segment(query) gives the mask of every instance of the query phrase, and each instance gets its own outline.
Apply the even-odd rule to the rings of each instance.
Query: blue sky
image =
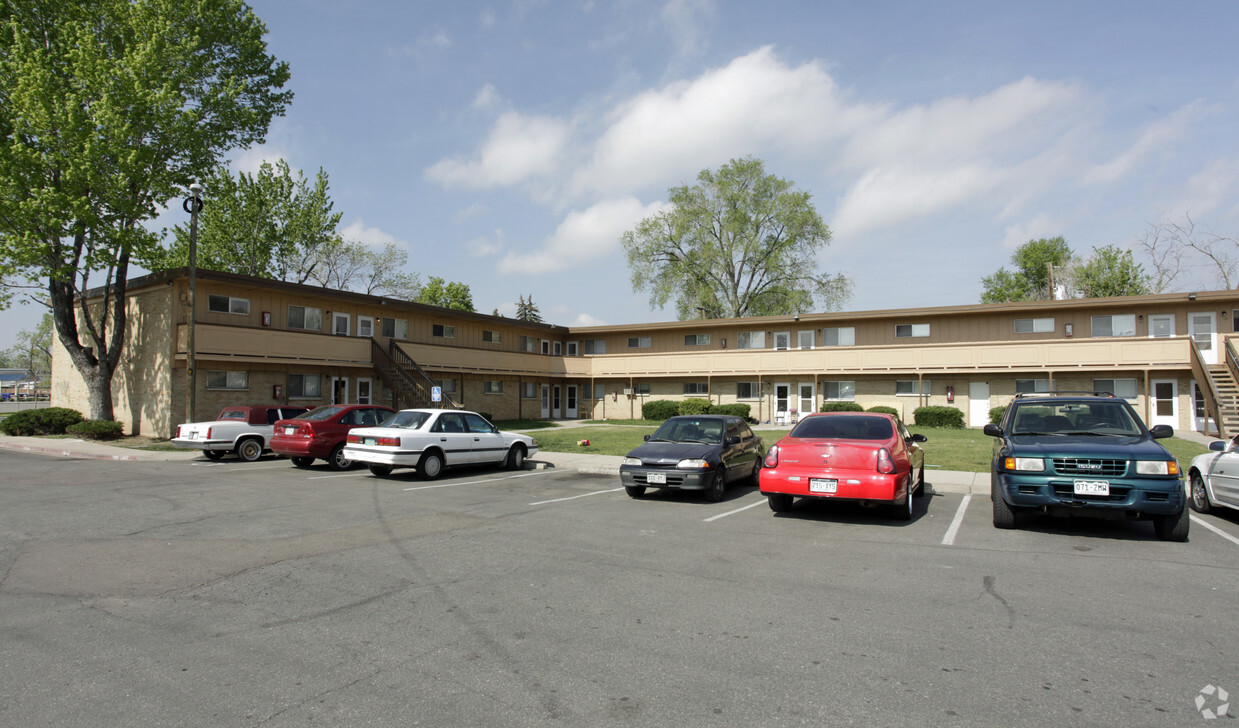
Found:
[[[1233,2],[847,3],[684,0],[595,2],[401,2],[258,0],[252,6],[268,25],[270,50],[291,65],[294,101],[262,147],[235,153],[233,167],[250,172],[263,160],[282,157],[309,176],[325,169],[345,236],[371,244],[395,243],[408,247],[411,272],[470,284],[478,311],[512,314],[519,296],[531,295],[547,321],[571,326],[673,320],[675,309],[651,310],[646,293],[632,291],[619,237],[638,220],[661,209],[670,186],[693,183],[698,172],[750,154],[765,161],[767,170],[810,192],[834,239],[818,260],[820,272],[845,272],[855,282],[850,310],[976,303],[984,276],[1007,264],[1014,247],[1033,238],[1063,235],[1079,255],[1108,244],[1130,248],[1155,220],[1185,214],[1219,234],[1239,237],[1239,66],[1233,44],[1239,32],[1239,4]],[[0,349],[38,318],[33,308],[0,313]],[[1202,266],[1175,288],[1216,288],[1219,281]]]

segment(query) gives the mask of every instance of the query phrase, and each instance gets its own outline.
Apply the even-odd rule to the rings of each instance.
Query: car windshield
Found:
[[[430,417],[429,413],[414,411],[401,411],[395,413],[390,417],[381,423],[379,426],[392,428],[415,429],[420,428]]]
[[[328,405],[315,408],[304,413],[296,417],[296,419],[315,421],[322,421],[327,420],[346,409],[345,407],[334,405]]]
[[[1121,401],[1101,400],[1096,402],[1032,403],[1017,405],[1012,415],[1011,435],[1043,434],[1048,435],[1109,435],[1138,436],[1144,433],[1144,427]]]
[[[833,415],[809,417],[799,422],[789,433],[789,437],[808,439],[840,439],[887,440],[894,436],[891,421],[883,417],[863,415]]]
[[[654,432],[650,439],[651,441],[692,442],[711,444],[718,444],[722,442],[723,420],[691,417],[677,417],[668,420]]]

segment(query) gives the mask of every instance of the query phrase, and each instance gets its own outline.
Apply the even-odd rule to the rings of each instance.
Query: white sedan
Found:
[[[1239,510],[1239,436],[1228,442],[1219,440],[1210,443],[1209,448],[1211,452],[1197,456],[1192,460],[1188,473],[1190,488],[1189,504],[1194,511],[1206,513],[1217,507],[1224,507]]]
[[[445,467],[479,464],[505,465],[514,470],[523,468],[526,457],[537,452],[539,448],[533,439],[523,434],[501,431],[479,414],[467,411],[432,409],[409,409],[398,412],[378,427],[355,428],[349,431],[343,457],[355,462],[367,464],[372,474],[379,476],[389,475],[394,467],[414,467],[421,479],[432,480],[438,478]]]

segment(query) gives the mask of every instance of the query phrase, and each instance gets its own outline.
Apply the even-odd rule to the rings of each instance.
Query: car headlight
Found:
[[[709,462],[703,459],[683,459],[677,463],[677,469],[706,469],[710,467]]]
[[[1179,470],[1177,461],[1136,461],[1136,473],[1142,475],[1179,475]]]
[[[626,457],[622,460],[621,465],[632,466],[642,466],[642,461],[638,458],[630,457]]]
[[[1045,472],[1045,461],[1041,458],[1011,457],[1005,458],[1005,469],[1010,471]]]

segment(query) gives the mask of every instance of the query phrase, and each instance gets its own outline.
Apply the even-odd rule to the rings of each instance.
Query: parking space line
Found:
[[[550,474],[555,471],[536,471],[520,474],[488,479],[462,482],[451,482],[432,485],[404,488],[404,492],[441,488],[490,483],[508,479],[528,477],[539,475]]]
[[[963,518],[971,498],[971,494],[965,494],[949,527],[942,541],[942,545],[953,545],[957,534],[962,524]]]
[[[1239,546],[1239,538],[1236,537],[1209,523],[1195,516],[1190,516],[1191,521],[1207,529]]]
[[[306,478],[309,480],[336,478],[341,478],[364,477],[370,476],[370,473],[366,472],[359,472],[355,473],[348,473],[319,476],[313,476]]]
[[[703,519],[703,522],[712,522],[747,510],[767,502],[767,498],[763,497],[759,500],[751,504],[727,512]]]
[[[622,487],[612,489],[599,491],[568,497],[530,503],[529,505],[532,506],[566,501],[602,494],[617,492],[624,489]]]

